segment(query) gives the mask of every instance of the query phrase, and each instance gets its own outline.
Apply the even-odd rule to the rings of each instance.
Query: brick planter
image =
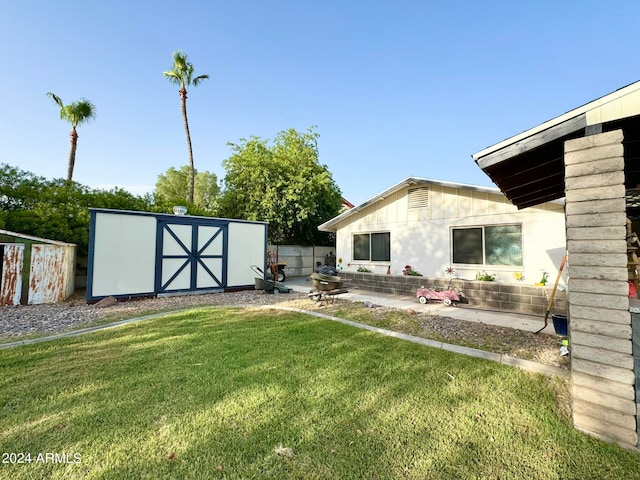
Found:
[[[505,310],[544,316],[545,315],[552,286],[541,287],[523,284],[494,282],[472,281],[456,279],[451,280],[442,278],[437,279],[422,277],[399,275],[384,275],[369,273],[343,272],[339,275],[344,278],[346,288],[356,288],[382,293],[409,296],[415,296],[417,288],[421,286],[446,288],[449,283],[460,289],[469,300],[470,305],[481,308]],[[567,313],[566,291],[557,291],[552,308],[553,313]]]

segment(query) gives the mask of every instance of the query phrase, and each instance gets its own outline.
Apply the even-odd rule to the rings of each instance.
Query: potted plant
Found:
[[[402,271],[403,275],[414,276],[421,276],[423,275],[419,272],[415,270],[409,265],[405,265],[404,269]]]

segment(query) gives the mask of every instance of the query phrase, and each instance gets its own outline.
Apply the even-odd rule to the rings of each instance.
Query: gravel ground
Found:
[[[65,302],[57,304],[0,307],[0,344],[26,337],[49,335],[161,311],[179,310],[192,307],[218,305],[232,306],[280,304],[284,306],[309,310],[320,310],[331,316],[338,308],[354,304],[346,300],[337,300],[334,305],[327,305],[323,302],[311,302],[306,294],[296,292],[278,295],[268,294],[262,291],[249,290],[245,291],[198,295],[188,295],[141,299],[119,303],[103,308],[86,304],[84,291],[78,291]],[[412,313],[405,316],[406,320],[396,321],[392,329],[433,339],[433,334],[449,343],[466,344],[470,342],[478,348],[528,359],[549,365],[568,367],[569,358],[559,356],[558,337],[547,335],[536,335],[518,330],[438,316]],[[395,309],[380,307],[369,309],[372,322],[388,318]]]
[[[79,290],[64,303],[22,306],[0,306],[0,338],[13,339],[27,335],[42,334],[53,334],[90,326],[109,318],[118,319],[131,318],[149,313],[168,310],[178,310],[190,307],[212,305],[267,305],[300,298],[308,300],[306,295],[295,293],[285,295],[275,295],[253,290],[213,294],[170,296],[165,297],[140,299],[123,302],[104,308],[86,304],[84,292]]]

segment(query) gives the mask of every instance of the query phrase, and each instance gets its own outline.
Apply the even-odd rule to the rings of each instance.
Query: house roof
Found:
[[[625,158],[640,156],[640,146],[633,147],[640,137],[640,82],[635,82],[514,136],[500,142],[472,155],[476,163],[493,181],[511,202],[519,208],[523,208],[564,197],[564,141],[616,129],[623,129],[625,140]],[[640,183],[640,166],[631,173],[625,169],[628,184],[635,186]]]
[[[322,224],[317,228],[321,231],[335,231],[335,225],[349,217],[354,215],[361,211],[367,207],[406,187],[418,185],[436,185],[451,188],[464,189],[496,194],[503,195],[497,187],[488,187],[436,180],[418,177],[407,177],[386,190],[365,201],[365,202],[346,211],[326,222]]]
[[[354,205],[343,197],[342,198],[342,203],[344,208],[346,208],[350,209],[355,207],[355,205]]]

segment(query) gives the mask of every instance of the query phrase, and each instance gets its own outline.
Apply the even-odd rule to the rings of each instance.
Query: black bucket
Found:
[[[567,315],[559,314],[551,314],[554,327],[556,334],[564,336],[568,336],[568,324]]]

